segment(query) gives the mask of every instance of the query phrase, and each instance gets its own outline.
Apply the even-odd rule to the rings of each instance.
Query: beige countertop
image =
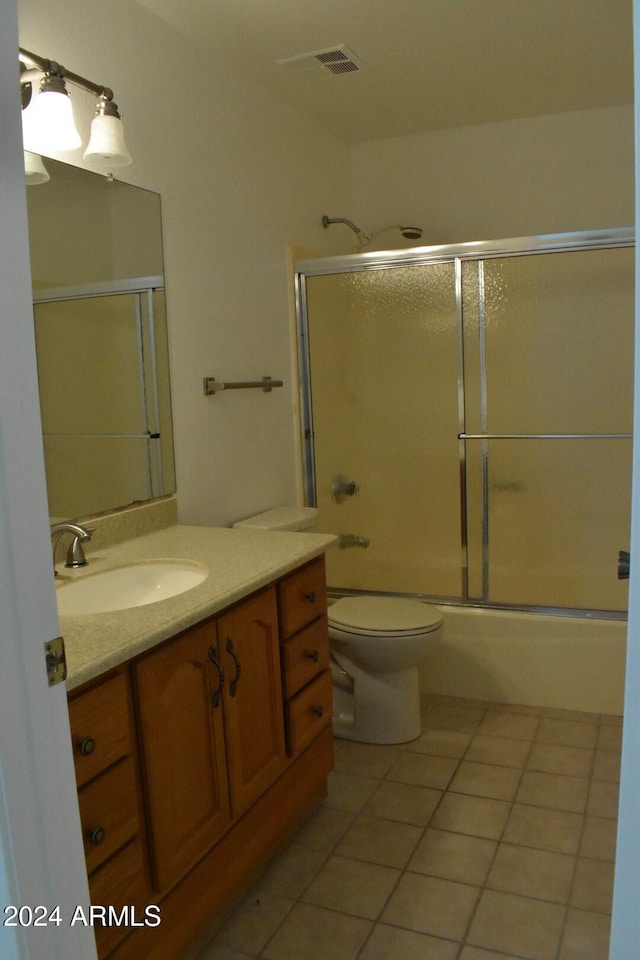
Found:
[[[64,589],[67,582],[119,566],[151,559],[186,559],[206,564],[210,573],[202,583],[177,596],[142,606],[111,612],[60,617],[61,631],[65,639],[68,673],[67,686],[69,690],[142,653],[155,645],[223,609],[322,553],[338,539],[334,535],[175,525],[91,553],[88,568],[73,571],[58,566],[57,589]]]

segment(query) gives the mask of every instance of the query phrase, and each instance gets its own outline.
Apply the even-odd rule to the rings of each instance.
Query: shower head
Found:
[[[358,243],[352,252],[359,252],[370,243],[376,237],[380,234],[389,230],[395,229],[399,230],[404,238],[410,240],[420,240],[424,232],[421,227],[414,226],[394,225],[385,227],[370,235],[367,234],[352,221],[345,218],[331,218],[325,215],[322,218],[323,226],[326,228],[332,224],[337,223],[341,223],[346,225],[358,236]]]
[[[404,238],[413,240],[417,240],[421,238],[423,233],[422,228],[413,226],[400,226],[399,228]]]

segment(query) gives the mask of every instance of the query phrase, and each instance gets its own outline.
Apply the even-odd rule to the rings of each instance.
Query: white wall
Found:
[[[369,233],[389,224],[408,223],[424,227],[423,243],[463,242],[632,225],[634,213],[633,107],[622,106],[471,126],[361,144],[353,148],[353,219]],[[383,249],[395,236],[387,233],[367,249]],[[349,237],[345,237],[342,252],[348,252]]]
[[[21,46],[62,63],[70,70],[112,87],[126,124],[127,141],[135,163],[119,173],[122,179],[161,192],[162,199],[180,518],[182,522],[225,523],[296,496],[286,256],[287,243],[329,254],[337,238],[321,227],[324,209],[350,209],[349,152],[344,146],[265,93],[213,61],[132,0],[122,0],[116,8],[95,0],[18,0]],[[243,391],[204,398],[201,379],[207,374],[225,380],[259,379],[264,375],[285,379],[285,388],[271,392]],[[82,165],[79,154],[71,162]]]

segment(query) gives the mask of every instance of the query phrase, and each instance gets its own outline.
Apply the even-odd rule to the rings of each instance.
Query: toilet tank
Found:
[[[284,506],[274,508],[239,521],[233,524],[233,528],[247,528],[280,531],[297,531],[308,530],[316,526],[317,520],[317,508],[311,507],[290,507]]]

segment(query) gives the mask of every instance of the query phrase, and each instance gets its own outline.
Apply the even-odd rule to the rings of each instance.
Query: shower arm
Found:
[[[331,218],[326,215],[322,216],[322,224],[325,229],[333,224],[340,223],[347,225],[357,236],[360,245],[364,246],[371,241],[372,237],[370,237],[352,221],[346,218]]]

